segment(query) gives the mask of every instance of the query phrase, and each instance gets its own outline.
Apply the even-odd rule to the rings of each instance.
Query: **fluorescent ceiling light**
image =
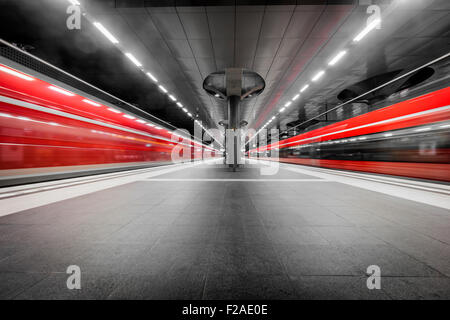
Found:
[[[294,101],[298,99],[300,95],[298,94],[296,95],[291,99]]]
[[[417,131],[415,132],[427,131],[431,130],[431,127],[427,127],[423,128],[420,128],[414,131]]]
[[[312,79],[313,82],[314,80],[314,82],[320,79],[325,73],[326,72],[322,70],[318,72]]]
[[[145,124],[146,122],[146,121],[139,119],[135,121],[137,121],[137,122]]]
[[[158,82],[158,80],[149,72],[145,73],[147,74],[147,76],[151,78],[154,82]]]
[[[178,107],[182,108],[184,106],[179,102],[176,103]]]
[[[156,127],[154,128],[159,130],[163,128],[156,126],[155,126]]]
[[[284,112],[285,108],[285,107],[281,108],[279,111],[280,113]]]
[[[130,53],[125,53],[125,54],[136,66],[140,67],[143,65]]]
[[[187,112],[188,116],[192,117],[192,114],[188,112],[188,114]]]
[[[371,31],[381,22],[381,19],[375,19],[360,32],[353,40],[354,42],[358,42],[362,39]]]
[[[75,94],[73,94],[73,93],[60,88],[55,86],[49,86],[48,88],[52,90],[68,96],[75,96]]]
[[[93,22],[94,26],[102,32],[104,36],[108,38],[113,44],[116,44],[120,42],[105,28],[102,24],[98,22]]]
[[[276,116],[274,116],[270,119],[272,120],[276,118]]]
[[[348,51],[342,50],[344,51],[340,51],[328,64],[328,65],[332,66],[336,64],[347,52]]]
[[[169,92],[161,85],[157,86],[159,87],[159,89],[165,93]]]
[[[34,80],[35,79],[31,77],[23,74],[21,73],[2,66],[0,66],[0,71],[2,71],[9,74],[20,78],[25,80],[30,81]]]
[[[393,135],[392,133],[388,133],[384,134],[385,137],[389,137]]]
[[[108,108],[108,110],[113,112],[116,113],[121,113],[121,112],[117,110],[112,108]]]
[[[129,119],[135,119],[135,117],[127,114],[123,115],[123,116]]]
[[[76,0],[67,0],[73,5],[80,5],[80,2]]]
[[[187,113],[189,111],[185,108],[182,109],[182,110]]]
[[[293,103],[290,101],[286,103],[285,106],[286,107],[288,107]]]
[[[301,92],[305,91],[309,86],[309,84],[307,84],[299,91]]]
[[[89,104],[99,107],[102,105],[100,104],[87,99],[83,99],[82,101]]]
[[[172,101],[176,101],[177,100],[173,95],[169,95],[169,97]]]

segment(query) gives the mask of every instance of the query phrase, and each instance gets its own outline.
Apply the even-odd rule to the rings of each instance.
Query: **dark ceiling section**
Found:
[[[145,111],[180,128],[192,129],[193,124],[166,95],[161,92],[143,73],[138,71],[130,62],[89,23],[82,19],[82,30],[68,30],[66,26],[67,13],[66,15],[67,4],[63,1],[47,0],[40,1],[14,0],[3,0],[0,6],[0,37],[25,49],[32,54],[117,97],[136,106]],[[122,108],[134,111],[129,106],[121,105]]]

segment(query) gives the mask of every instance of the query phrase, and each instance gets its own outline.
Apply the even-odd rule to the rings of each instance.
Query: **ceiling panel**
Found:
[[[242,59],[244,60],[237,60],[237,63],[236,61],[235,66],[239,68],[252,69],[252,64],[253,60],[251,59],[246,60]]]
[[[193,58],[179,58],[177,59],[184,70],[187,70],[191,72],[198,72],[198,68],[196,62],[197,61]]]
[[[234,53],[234,39],[230,38],[219,38],[217,39],[213,39],[213,42],[214,52],[217,59],[224,59],[231,58],[233,61]]]
[[[281,42],[281,38],[263,38],[259,39],[256,55],[257,58],[273,58],[275,55]]]
[[[288,11],[282,11],[280,12],[275,11],[271,12],[266,12],[262,24],[262,28],[261,33],[263,37],[268,38],[279,38],[283,37],[284,33],[289,22],[292,16],[292,12]]]
[[[304,38],[308,37],[311,31],[322,13],[321,11],[297,11],[293,13],[293,17],[290,23],[286,32],[286,38]]]
[[[305,3],[297,6],[295,9],[295,11],[300,11],[315,12],[319,11],[320,12],[324,10],[326,6],[325,1],[316,1],[314,2],[319,3],[321,2],[325,4],[312,4],[305,1]]]
[[[188,69],[184,72],[189,76],[190,79],[196,83],[198,83],[202,82],[202,78],[198,70],[194,70],[192,67],[192,69]],[[195,86],[195,88],[198,88],[198,86]],[[197,67],[194,68],[197,69]]]
[[[159,39],[153,38],[154,39],[145,37],[145,34],[139,34],[139,38],[145,46],[152,56],[159,57],[157,58],[163,59],[169,56],[173,58],[171,54],[170,48],[169,48],[164,39],[160,38]]]
[[[329,38],[309,38],[305,40],[305,41],[302,45],[300,50],[298,54],[303,56],[310,57],[314,57],[323,46],[327,43],[328,39]]]
[[[151,16],[154,22],[157,26],[159,31],[165,39],[174,39],[172,40],[181,39],[186,39],[185,33],[178,16],[176,13],[152,13]]]
[[[262,21],[264,14],[264,12],[255,12],[248,11],[244,12],[237,12],[236,17],[237,18],[236,25],[236,38],[253,39],[257,39],[259,35]]]
[[[171,50],[173,55],[177,58],[189,58],[193,57],[193,55],[189,44],[187,40],[172,40],[168,39],[166,41]]]
[[[218,58],[216,57],[215,61],[216,59],[217,70],[223,70],[226,68],[232,67],[234,63],[233,62],[233,57],[222,58]]]
[[[253,67],[254,69],[267,70],[272,62],[273,59],[271,58],[263,58],[257,57],[254,59],[254,63]]]
[[[213,51],[211,39],[189,39],[189,42],[193,52],[194,56],[200,58],[214,58],[214,53]]]
[[[199,67],[202,77],[205,78],[211,73],[215,71],[215,62],[213,58],[197,58],[197,63]]]
[[[271,70],[284,71],[285,71],[289,64],[292,59],[293,58],[287,57],[277,57],[273,62],[271,66]]]
[[[349,6],[347,11],[332,11],[328,10],[324,11],[315,25],[310,34],[310,37],[314,37],[321,38],[329,37],[340,25],[347,16],[350,11],[352,7]]]
[[[234,11],[232,12],[208,12],[208,19],[211,32],[211,37],[214,39],[234,39],[234,19],[235,15]]]
[[[277,54],[278,57],[291,57],[295,56],[302,43],[303,43],[305,39],[303,38],[283,38],[281,42],[280,47]]]
[[[246,60],[253,60],[253,59],[255,55],[257,43],[258,40],[256,38],[252,39],[248,39],[238,38],[240,39],[236,39],[236,43],[235,54],[237,62],[239,61]]]
[[[191,39],[210,39],[208,23],[206,13],[180,13],[180,18],[188,38]]]
[[[138,9],[139,10],[121,9],[117,9],[127,21],[133,28],[137,34],[146,36],[146,38],[150,39],[154,38],[159,39],[162,37],[151,19],[149,19],[149,14],[145,11]]]

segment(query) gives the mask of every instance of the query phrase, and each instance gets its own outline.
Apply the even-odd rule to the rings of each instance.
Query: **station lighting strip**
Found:
[[[305,83],[296,95],[289,100],[283,107],[279,109],[277,113],[268,120],[256,133],[247,143],[247,144],[256,137],[258,136],[259,132],[266,128],[274,120],[290,106],[293,102],[299,98],[302,93],[308,89],[312,85],[309,83]],[[373,30],[381,23],[381,19],[374,19],[371,23],[366,26],[363,30],[354,37],[353,43],[357,43]],[[329,68],[335,66],[347,53],[349,51],[344,49],[337,53],[333,58],[329,60],[328,64]],[[311,80],[313,82],[318,82],[326,73],[326,69],[322,69],[315,73]]]
[[[96,21],[92,22],[91,19],[91,18],[84,14],[88,21],[89,21],[113,44],[121,51],[125,53],[123,54],[136,66],[145,74],[156,84],[158,84],[158,79],[150,72],[146,70],[143,65],[132,53],[128,52],[124,52],[123,48],[119,44],[119,40],[104,27],[100,22]],[[185,112],[188,117],[194,120],[193,114],[180,102],[177,99],[173,94],[169,93],[167,89],[161,84],[159,84],[158,87],[162,92],[168,96],[171,101],[175,102],[180,109]],[[197,123],[210,137],[214,136],[203,126],[201,122],[197,121]],[[72,5],[76,5],[81,7],[81,3],[77,0],[68,0]],[[223,147],[221,143],[215,140],[217,143]]]

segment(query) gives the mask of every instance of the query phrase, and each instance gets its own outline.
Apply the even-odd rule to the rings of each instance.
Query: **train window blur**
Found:
[[[450,127],[442,129],[438,127],[445,126],[440,124],[436,126],[436,130],[428,130],[422,133],[416,131],[426,127],[417,127],[393,131],[388,134],[379,134],[367,135],[363,137],[354,137],[350,139],[335,140],[331,141],[312,144],[304,146],[281,149],[279,152],[279,158],[301,158],[324,159],[349,160],[376,161],[419,162],[446,163],[450,163]]]

